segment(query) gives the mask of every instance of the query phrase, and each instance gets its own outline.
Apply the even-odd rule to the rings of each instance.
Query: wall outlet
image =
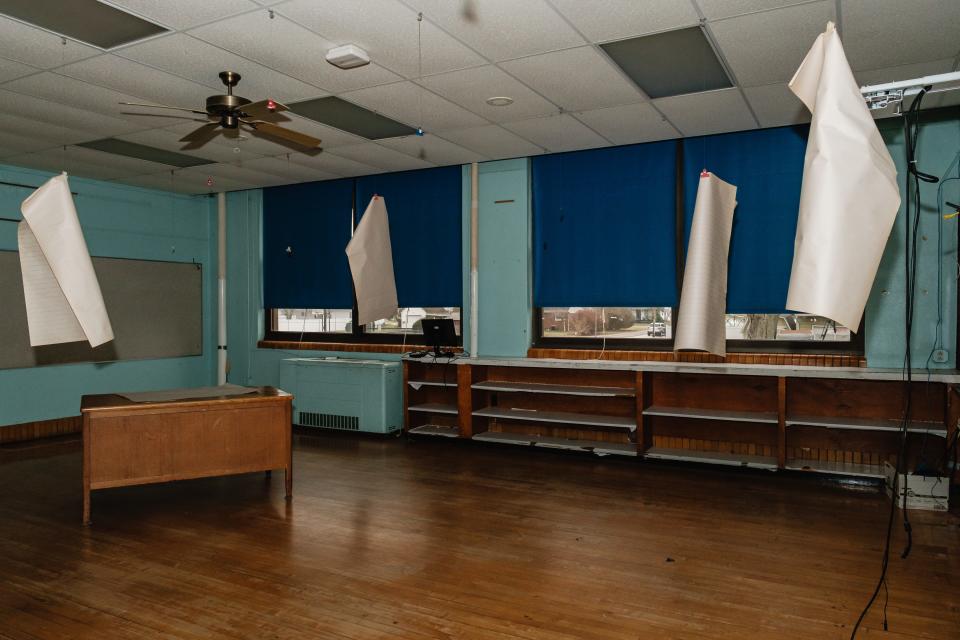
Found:
[[[949,355],[948,351],[944,349],[938,349],[932,352],[932,360],[937,363],[945,363],[948,361]]]

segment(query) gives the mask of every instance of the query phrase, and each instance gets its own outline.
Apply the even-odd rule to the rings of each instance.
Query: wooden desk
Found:
[[[118,395],[83,395],[81,406],[83,421],[83,524],[90,524],[90,491],[98,489],[281,469],[285,471],[286,497],[292,495],[292,395],[272,387],[259,387],[255,394],[162,402],[135,402]]]

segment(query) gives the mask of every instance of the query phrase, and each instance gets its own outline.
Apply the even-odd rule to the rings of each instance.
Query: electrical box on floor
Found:
[[[914,510],[949,511],[949,478],[936,476],[924,476],[900,473],[897,485],[898,505],[902,509],[905,503],[908,510]],[[895,472],[894,466],[885,462],[884,466],[886,475],[886,490],[888,497],[893,497],[892,487],[894,482]]]

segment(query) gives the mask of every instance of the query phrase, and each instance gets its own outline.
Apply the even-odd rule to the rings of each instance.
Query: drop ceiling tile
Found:
[[[489,158],[435,135],[428,134],[423,136],[409,136],[380,140],[378,144],[426,161],[439,166],[457,165],[483,161]]]
[[[281,177],[290,182],[301,182],[325,180],[337,177],[336,175],[296,163],[284,157],[265,157],[242,163],[243,168],[249,170],[260,171]]]
[[[616,68],[606,57],[591,46],[586,46],[503,62],[500,67],[565,110],[580,110],[612,106],[640,101],[645,98],[641,91]]]
[[[0,112],[7,114],[17,114],[57,126],[108,135],[131,132],[141,128],[127,121],[72,107],[59,102],[49,101],[0,89]]]
[[[583,38],[544,0],[484,0],[475,2],[476,20],[469,20],[464,17],[463,2],[453,2],[449,0],[408,0],[409,4],[424,13],[424,19],[435,22],[457,38],[491,60],[501,60],[536,54],[584,44]]]
[[[100,54],[99,49],[68,39],[66,45],[62,45],[60,36],[0,15],[0,57],[41,68],[48,69]]]
[[[944,59],[885,68],[857,71],[854,75],[859,85],[863,86],[886,83],[896,81],[909,80],[929,75],[945,73],[952,71],[954,62],[952,58]]]
[[[142,99],[52,72],[43,72],[3,84],[4,89],[54,102],[67,103],[74,107],[116,118],[126,120],[141,128],[170,126],[187,118],[198,117],[189,114],[163,110],[154,110],[125,106],[118,103],[122,101],[142,102]]]
[[[558,111],[557,107],[517,80],[493,65],[452,72],[424,78],[422,83],[436,93],[493,122],[502,122],[508,120],[517,120],[554,113]],[[505,107],[496,107],[485,104],[486,99],[495,96],[506,96],[514,99],[514,103]]]
[[[504,123],[504,127],[544,148],[550,152],[556,152],[610,146],[609,142],[567,113],[542,118],[538,118],[509,123]]]
[[[204,0],[200,2],[193,0],[107,0],[108,3],[167,27],[181,30],[256,8],[258,5],[248,0]]]
[[[786,84],[778,83],[759,87],[751,87],[744,90],[748,101],[752,107],[762,127],[775,127],[809,122],[811,118],[810,113],[800,100],[791,92]]]
[[[5,131],[0,131],[0,158],[48,149],[57,146],[50,141],[31,136],[22,135]]]
[[[24,136],[41,141],[48,141],[50,146],[60,147],[65,144],[72,144],[78,142],[93,140],[104,136],[101,132],[84,130],[73,126],[65,126],[31,118],[12,115],[4,115],[0,120],[0,130],[20,136]]]
[[[693,136],[758,128],[758,124],[752,116],[738,89],[732,88],[707,92],[668,97],[654,100],[654,104],[680,131],[685,136]]]
[[[551,0],[554,6],[582,33],[592,42],[601,42],[621,39],[697,25],[700,18],[689,0],[645,0],[641,2],[634,0]]]
[[[322,148],[327,149],[366,142],[364,138],[358,136],[286,111],[291,120],[283,125],[288,128],[317,138],[322,141]]]
[[[809,0],[697,0],[697,3],[707,20],[716,20],[751,13],[758,12],[809,2]]]
[[[64,67],[59,73],[87,82],[110,88],[118,92],[138,97],[142,101],[148,101],[189,108],[200,108],[204,106],[206,97],[214,93],[210,86],[193,82],[115,55],[104,55]]]
[[[657,112],[650,103],[646,102],[579,112],[576,117],[597,132],[615,144],[630,144],[682,137],[679,132]]]
[[[213,178],[214,188],[218,190],[218,182],[222,180],[228,180],[235,184],[246,185],[248,189],[262,186],[269,186],[284,183],[284,179],[274,174],[266,172],[256,168],[248,168],[242,163],[219,163],[184,170],[183,173],[195,173],[202,176]]]
[[[184,126],[185,131],[180,132],[169,129],[154,129],[116,136],[120,139],[210,160],[220,163],[252,160],[261,157],[242,148],[239,153],[235,152],[233,147],[227,145],[210,143],[198,149],[192,150],[182,150],[183,144],[178,140],[190,130]]]
[[[51,149],[6,159],[10,164],[52,171],[66,170],[68,174],[90,178],[107,180],[120,177],[149,173],[156,173],[168,168],[161,164],[70,146],[65,153],[60,149]]]
[[[195,189],[195,193],[214,193],[222,191],[232,191],[252,189],[263,185],[252,183],[248,180],[231,178],[220,174],[215,175],[209,171],[203,172],[207,167],[188,169],[176,172],[175,178],[184,188]],[[208,180],[212,180],[212,184],[208,185]],[[221,165],[208,165],[212,166],[223,166]]]
[[[375,87],[342,94],[341,98],[413,127],[419,126],[429,132],[480,125],[487,123],[484,119],[414,83],[409,81]]]
[[[338,69],[324,60],[326,52],[335,44],[278,14],[271,20],[265,11],[258,11],[219,22],[191,31],[191,35],[228,50],[235,51],[270,68],[308,83],[323,90],[314,89],[310,97],[319,97],[328,92],[340,92],[400,80],[400,77],[375,63],[349,70]],[[244,87],[244,78],[239,87]],[[237,69],[243,75],[243,70]]]
[[[168,171],[163,173],[142,175],[120,178],[116,182],[128,185],[168,192],[173,192],[192,195],[209,193],[210,189],[203,180],[194,175],[184,176],[176,172],[172,179]]]
[[[65,169],[59,152],[44,151],[42,152],[34,153],[5,158],[4,164],[57,173]],[[68,173],[72,176],[101,180],[108,180],[130,174],[114,168],[72,162],[66,165]]]
[[[319,34],[335,45],[354,44],[365,50],[372,60],[408,78],[439,73],[484,64],[485,60],[439,28],[427,18],[422,22],[420,38],[422,45],[422,75],[418,68],[418,34],[417,13],[395,0],[365,0],[361,2],[334,3],[311,0],[294,0],[277,8],[278,12]]]
[[[842,0],[843,40],[848,60],[854,70],[880,68],[954,57],[960,52],[957,36],[957,27],[960,23],[960,3],[955,0],[930,0],[907,2],[900,0]]]
[[[448,139],[466,148],[493,159],[501,159],[543,154],[544,149],[497,125],[485,125],[466,129],[447,131],[443,133],[444,138]]]
[[[226,91],[217,74],[225,70],[235,71],[241,75],[240,83],[233,92],[254,101],[270,97],[282,102],[300,100],[323,93],[317,88],[185,34],[175,33],[168,36],[157,38],[122,49],[117,54],[222,91]]]
[[[36,68],[16,61],[0,58],[0,82],[4,82],[32,74],[37,72]]]
[[[790,80],[818,35],[822,33],[828,21],[835,20],[835,4],[833,0],[822,1],[743,16],[711,23],[710,28],[737,81],[740,86],[755,86]]]
[[[358,145],[340,147],[330,152],[322,153],[343,157],[386,171],[397,171],[430,167],[433,163],[419,159],[374,143],[370,142]]]
[[[315,156],[297,155],[291,156],[291,162],[313,169],[322,174],[332,174],[337,176],[348,177],[373,174],[383,172],[380,168],[345,158],[333,155],[327,151]]]

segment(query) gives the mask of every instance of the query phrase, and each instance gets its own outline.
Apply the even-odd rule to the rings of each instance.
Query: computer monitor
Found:
[[[435,319],[425,319],[421,320],[421,326],[425,342],[429,346],[433,347],[433,355],[436,357],[449,357],[453,355],[451,352],[442,352],[441,347],[448,346],[456,346],[457,342],[457,338],[453,319],[445,318],[439,318]]]

